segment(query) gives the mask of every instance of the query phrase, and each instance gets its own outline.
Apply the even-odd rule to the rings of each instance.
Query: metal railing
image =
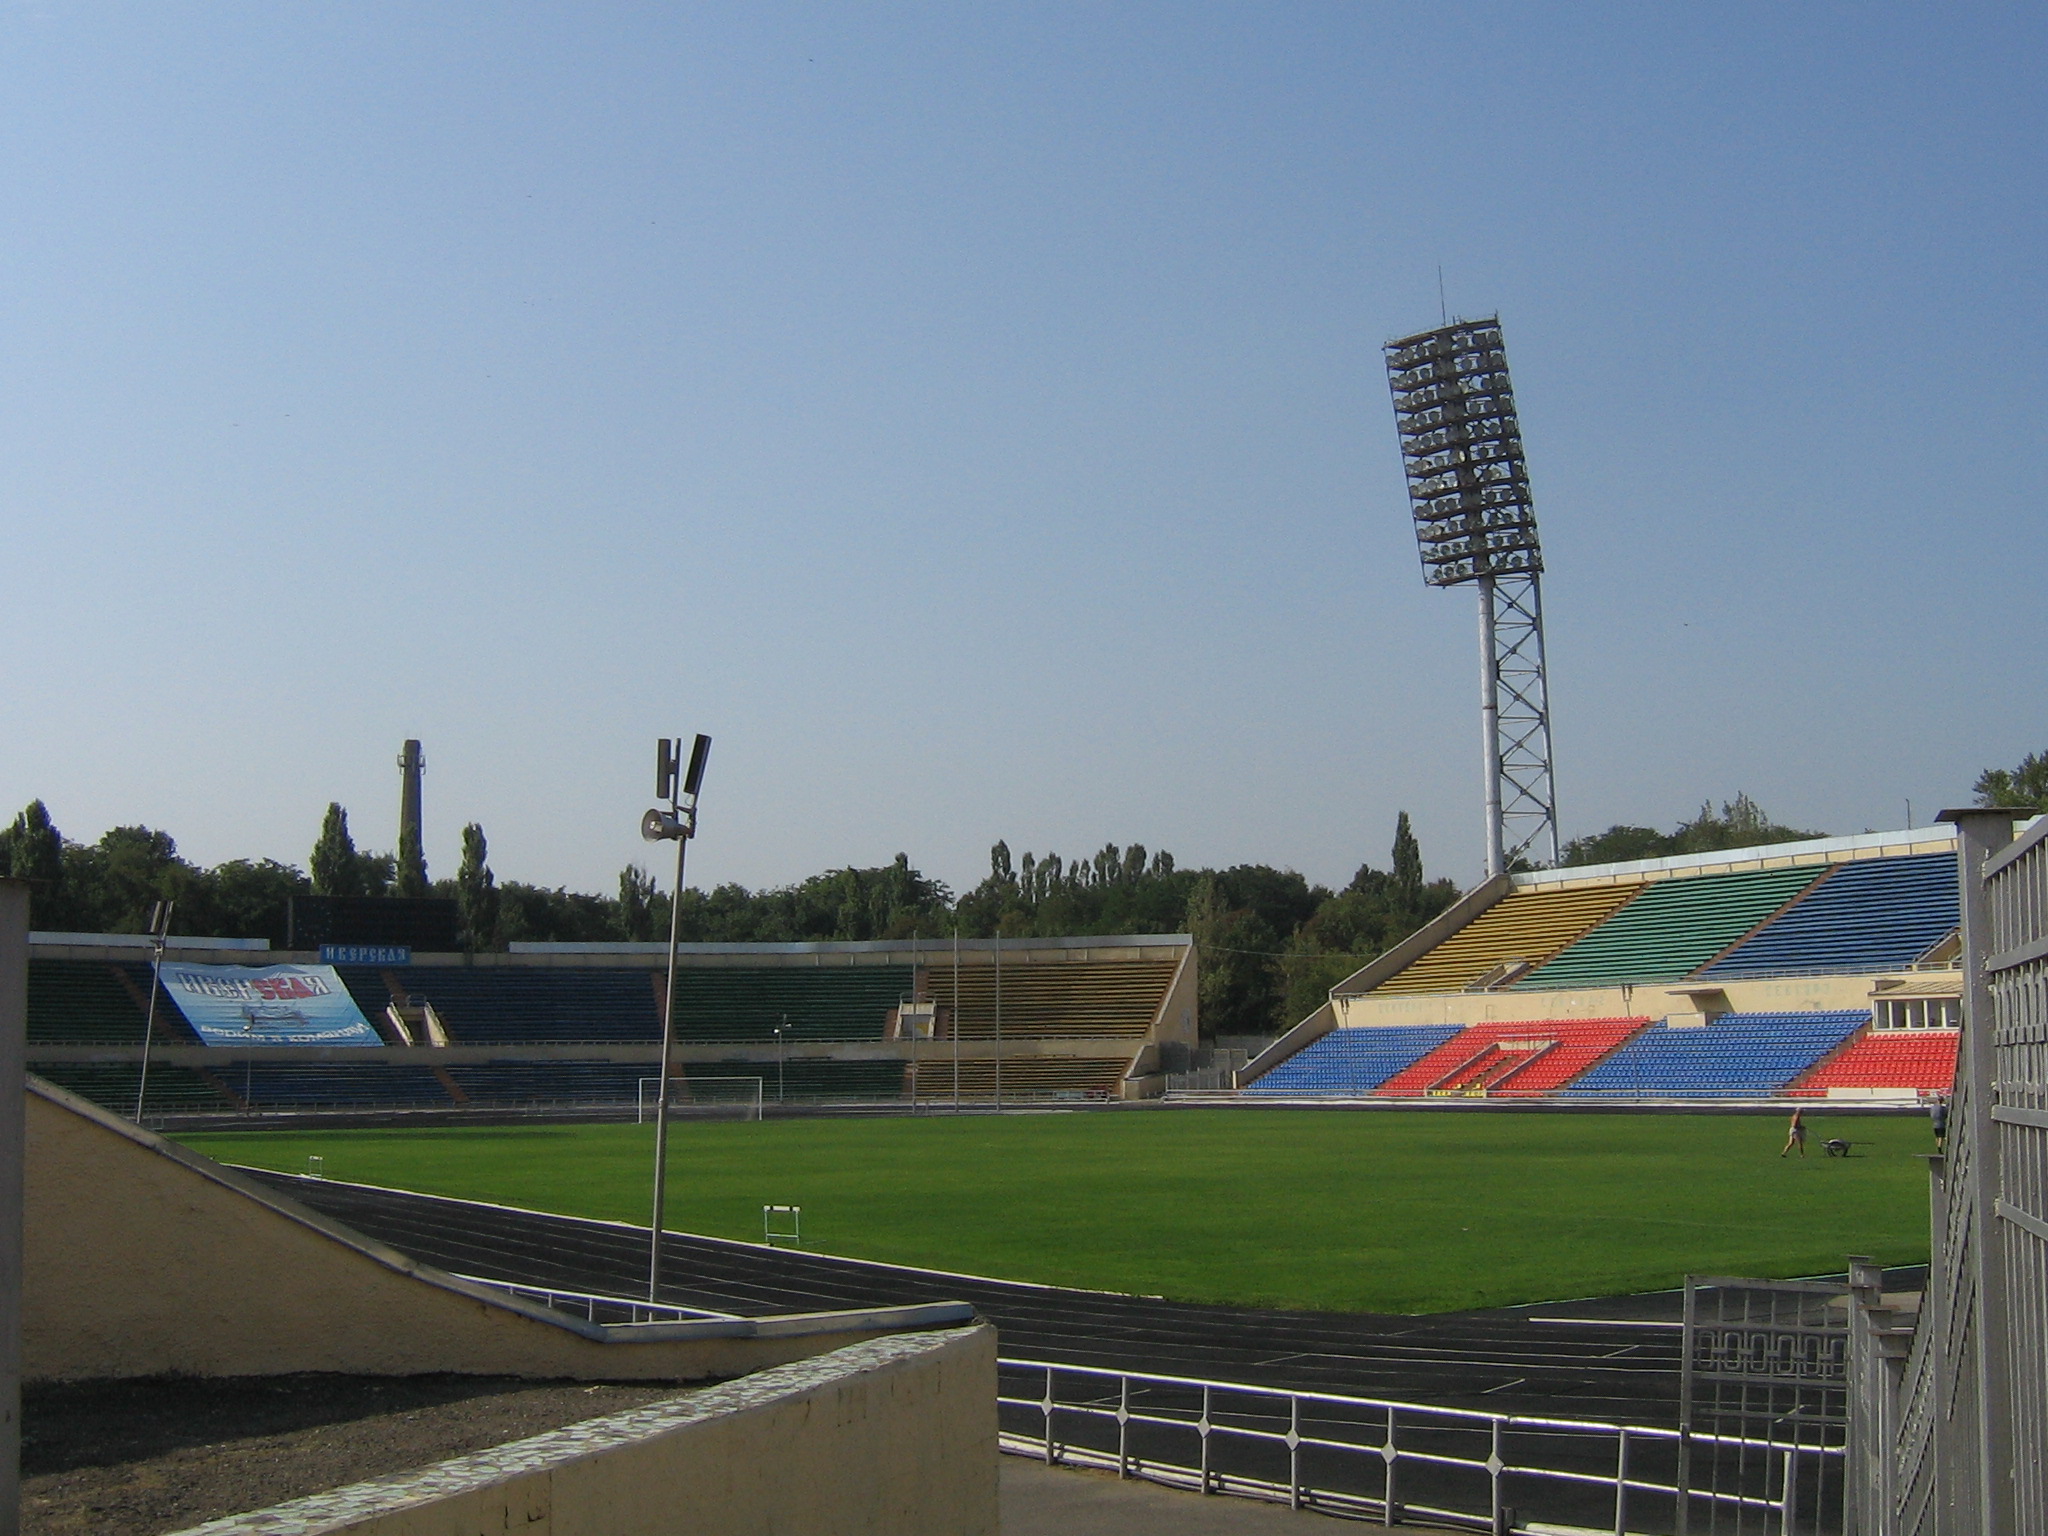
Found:
[[[488,1277],[458,1274],[456,1278],[598,1323],[610,1324],[705,1320],[732,1320],[739,1314],[510,1282]]]
[[[1238,1495],[1392,1525],[1406,1516],[1497,1534],[1526,1529],[1524,1521],[1617,1533],[1673,1529],[1681,1502],[1752,1511],[1786,1536],[1806,1529],[1795,1499],[1819,1465],[1841,1461],[1840,1447],[1796,1446],[1711,1433],[1689,1436],[1693,1464],[1768,1455],[1783,1466],[1752,1489],[1708,1488],[1683,1496],[1677,1478],[1683,1434],[1675,1429],[1455,1409],[1380,1399],[1004,1357],[998,1398],[1004,1450],[1217,1494]]]
[[[1945,1145],[1930,1161],[1931,1263],[1922,1303],[1911,1321],[1868,1283],[1857,1288],[1851,1357],[1852,1536],[1953,1536],[2048,1531],[2048,819],[2036,821],[2015,839],[2012,811],[1954,811],[1962,918],[1963,1033]]]

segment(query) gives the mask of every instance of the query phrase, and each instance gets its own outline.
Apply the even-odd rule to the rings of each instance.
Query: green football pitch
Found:
[[[1348,1310],[1424,1312],[1674,1287],[1687,1272],[1782,1277],[1839,1271],[1852,1252],[1897,1265],[1927,1258],[1926,1119],[1809,1116],[1811,1156],[1781,1159],[1782,1117],[1217,1110],[680,1123],[671,1129],[668,1225],[673,1229],[759,1241],[764,1203],[800,1204],[807,1249],[1008,1278],[1194,1300]],[[220,1160],[300,1173],[317,1154],[327,1177],[642,1224],[648,1219],[652,1129],[625,1124],[411,1129],[272,1131],[184,1136],[185,1143]],[[1829,1134],[1855,1143],[1847,1160],[1819,1155]]]

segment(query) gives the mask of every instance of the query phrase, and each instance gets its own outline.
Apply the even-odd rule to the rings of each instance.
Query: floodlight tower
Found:
[[[1556,863],[1559,853],[1541,613],[1541,555],[1523,448],[1498,317],[1454,323],[1385,344],[1386,357],[1407,482],[1426,581],[1433,586],[1479,586],[1488,876],[1497,876],[1519,861]]]

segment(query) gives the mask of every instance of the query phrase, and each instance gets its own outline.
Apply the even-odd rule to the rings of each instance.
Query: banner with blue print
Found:
[[[217,1046],[378,1046],[383,1044],[332,967],[284,964],[261,968],[164,962],[161,974],[164,989],[205,1044]]]

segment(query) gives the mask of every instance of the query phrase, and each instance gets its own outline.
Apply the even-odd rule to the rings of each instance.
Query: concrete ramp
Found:
[[[749,1318],[606,1326],[554,1312],[437,1270],[37,1078],[28,1080],[23,1302],[24,1379],[55,1380],[159,1375],[243,1376],[309,1372],[388,1375],[447,1373],[586,1379],[692,1381],[745,1375],[889,1333],[958,1325],[974,1317],[965,1303]]]

